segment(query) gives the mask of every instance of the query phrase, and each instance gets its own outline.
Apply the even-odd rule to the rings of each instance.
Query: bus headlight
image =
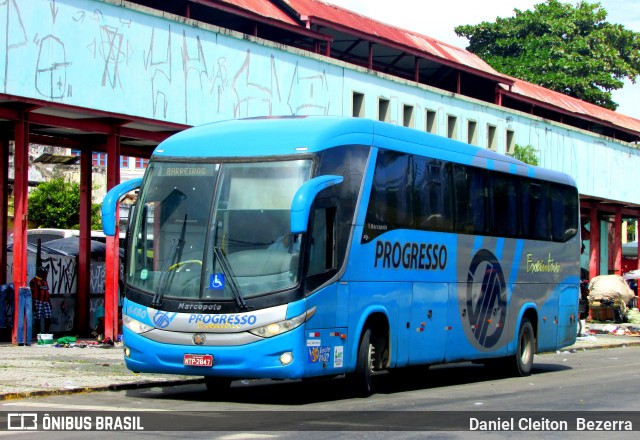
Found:
[[[154,329],[154,327],[145,324],[141,322],[126,315],[123,315],[123,326],[134,332],[138,334],[144,333]]]
[[[316,309],[314,306],[313,308],[293,318],[270,324],[250,330],[249,332],[260,337],[268,338],[282,334],[294,329],[300,326],[314,314]]]

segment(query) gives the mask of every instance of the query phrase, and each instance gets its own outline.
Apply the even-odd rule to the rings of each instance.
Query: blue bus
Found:
[[[535,352],[551,351],[576,342],[579,290],[579,199],[575,183],[569,176],[526,164],[504,155],[417,130],[364,119],[336,117],[288,117],[233,120],[191,128],[166,139],[154,151],[144,178],[114,186],[103,202],[103,225],[106,235],[115,233],[115,205],[124,194],[139,187],[139,194],[129,227],[124,271],[123,338],[126,365],[131,371],[203,376],[209,391],[223,393],[235,378],[294,379],[346,375],[359,394],[370,395],[374,371],[461,361],[477,361],[524,376],[530,374]]]

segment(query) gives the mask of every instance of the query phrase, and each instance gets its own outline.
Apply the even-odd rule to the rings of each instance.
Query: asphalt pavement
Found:
[[[123,347],[117,343],[114,345],[100,344],[90,339],[79,339],[75,343],[62,346],[33,344],[29,346],[17,346],[10,343],[0,343],[0,400],[16,399],[37,396],[163,386],[203,382],[201,377],[152,374],[137,374],[130,371],[125,367],[123,359]],[[588,336],[579,337],[574,345],[559,350],[560,352],[573,353],[583,350],[601,349],[625,346],[640,345],[640,326],[605,324],[590,324]]]

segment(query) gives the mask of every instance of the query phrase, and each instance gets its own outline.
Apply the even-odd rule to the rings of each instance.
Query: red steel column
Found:
[[[8,130],[4,126],[0,132],[0,212],[3,214],[0,214],[0,283],[3,284],[7,283],[7,275],[6,271],[8,260],[7,256],[8,214],[8,202],[9,198],[8,183],[8,167],[9,145]],[[0,304],[0,308],[2,308],[3,304]]]
[[[590,216],[590,244],[589,275],[590,279],[591,279],[598,275],[599,271],[600,257],[600,226],[597,209],[595,207],[591,209]]]
[[[621,208],[617,207],[615,212],[614,235],[613,251],[614,253],[614,273],[618,275],[622,275],[622,245],[621,241],[622,227],[622,217]]]
[[[89,306],[90,296],[90,277],[91,272],[90,267],[91,237],[91,211],[92,159],[92,153],[89,149],[81,152],[80,159],[80,229],[78,263],[78,281],[77,288],[76,327],[79,332],[83,333],[87,333],[91,325],[90,320]]]
[[[119,229],[116,222],[116,228],[114,236],[106,238],[105,286],[105,338],[110,337],[114,342],[117,335],[118,323],[118,291],[119,269]],[[120,146],[119,129],[114,126],[114,133],[108,136],[107,141],[107,189],[109,190],[120,183]],[[116,220],[118,217],[118,210],[116,207]]]
[[[638,227],[640,227],[640,217],[639,217],[637,218],[636,219],[637,223],[636,224],[636,240],[638,244],[637,249],[637,265],[636,269],[640,269],[640,231],[638,231]],[[638,293],[640,297],[640,289]]]
[[[19,288],[23,286],[28,286],[27,273],[27,238],[26,233],[28,226],[27,218],[28,178],[28,139],[29,125],[22,116],[15,124],[14,182],[14,223],[13,232],[14,236],[13,247],[13,279],[15,293],[14,302],[14,324],[12,334],[12,344],[17,344]],[[26,335],[26,341],[31,341],[31,335]]]

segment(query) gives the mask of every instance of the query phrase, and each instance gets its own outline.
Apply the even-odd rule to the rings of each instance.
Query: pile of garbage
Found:
[[[591,324],[588,331],[590,335],[605,334],[619,336],[640,336],[640,325],[625,325],[611,324],[597,325]]]

